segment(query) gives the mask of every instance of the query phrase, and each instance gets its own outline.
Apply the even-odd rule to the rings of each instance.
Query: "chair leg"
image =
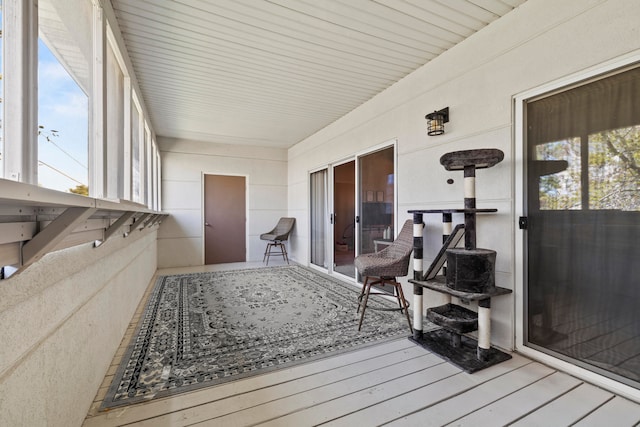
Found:
[[[269,250],[270,252],[270,247],[271,243],[269,241],[266,246],[266,248],[263,257],[263,262],[264,264],[266,258],[267,260],[267,264],[268,266],[268,261],[267,257]]]
[[[405,313],[411,333],[413,334],[413,330],[408,310],[408,305],[404,296],[404,295],[401,284],[397,282],[395,283],[397,283],[396,290],[397,290],[399,303]]]
[[[266,258],[266,265],[268,265],[269,260],[272,255],[282,256],[285,261],[289,264],[288,254],[284,242],[277,241],[273,241],[268,243],[263,257],[263,261],[264,263]],[[280,254],[275,252],[276,248],[280,250]]]
[[[288,265],[289,263],[288,254],[286,248],[285,244],[286,243],[282,242],[280,244],[283,255],[283,257],[286,261]]]
[[[367,284],[369,280],[369,276],[365,276],[365,280],[362,287],[360,295],[358,296],[358,300],[357,313],[359,313],[360,308],[362,301],[362,299],[364,296]]]
[[[371,287],[371,284],[368,284],[364,292],[364,298],[362,307],[362,311],[358,327],[358,331],[360,331],[364,318],[367,304],[370,291]]]

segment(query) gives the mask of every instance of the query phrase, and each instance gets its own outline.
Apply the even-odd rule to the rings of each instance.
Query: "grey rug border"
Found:
[[[258,372],[253,371],[242,373],[218,380],[214,383],[199,383],[187,385],[176,389],[160,391],[150,396],[135,397],[119,402],[112,402],[107,400],[116,393],[124,371],[135,347],[135,342],[143,326],[144,315],[150,307],[151,297],[156,287],[164,277],[175,276],[187,276],[205,273],[232,272],[257,271],[265,269],[288,269],[292,267],[298,267],[309,271],[335,283],[354,293],[354,307],[359,291],[356,286],[352,286],[345,282],[320,271],[298,264],[282,266],[263,267],[226,270],[157,275],[154,283],[134,332],[106,393],[99,408],[99,412],[106,412],[110,410],[182,394],[209,387],[214,387],[231,382],[265,374],[278,370],[286,369],[323,359],[355,351],[361,350],[370,346],[391,341],[410,338],[411,334],[404,335],[400,334],[384,337],[354,346],[297,360],[289,361],[278,365],[260,369]],[[396,306],[390,301],[378,298],[376,302]]]

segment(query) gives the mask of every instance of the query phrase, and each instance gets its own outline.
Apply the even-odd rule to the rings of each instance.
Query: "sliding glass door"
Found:
[[[525,345],[640,389],[640,244],[640,100],[640,67],[595,80],[526,102],[526,207],[528,220],[527,239],[527,276],[525,286]]]
[[[331,165],[326,168],[310,173],[310,265],[326,270],[330,274],[336,273],[354,279],[356,275],[354,260],[357,255],[381,250],[394,240],[395,232],[395,202],[396,198],[395,177],[395,146],[391,145],[359,155],[355,158]]]

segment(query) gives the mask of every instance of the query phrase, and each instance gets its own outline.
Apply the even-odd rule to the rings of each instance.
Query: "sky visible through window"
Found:
[[[88,97],[77,84],[52,53],[43,41],[39,38],[38,49],[38,122],[39,126],[38,147],[38,184],[45,187],[67,192],[79,185],[88,185]]]

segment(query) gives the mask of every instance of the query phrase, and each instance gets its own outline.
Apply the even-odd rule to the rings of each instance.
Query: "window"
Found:
[[[90,68],[91,48],[89,27],[91,16],[91,9],[87,2],[71,2],[59,0],[39,0],[38,5],[38,28],[39,32],[38,53],[38,184],[48,188],[88,195],[88,95],[90,84]]]

